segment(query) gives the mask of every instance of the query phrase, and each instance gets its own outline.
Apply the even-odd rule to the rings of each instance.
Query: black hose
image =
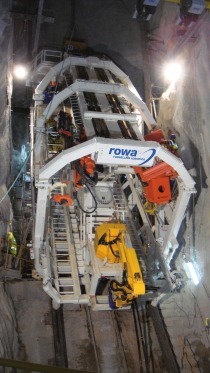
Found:
[[[95,205],[95,206],[92,211],[87,211],[83,209],[76,195],[76,197],[75,197],[77,201],[79,208],[86,214],[91,214],[95,212],[97,208],[97,201],[91,189],[91,186],[95,186],[97,182],[92,179],[86,174],[82,168],[79,163],[79,161],[76,161],[73,163],[75,168],[81,177],[82,182],[86,187],[89,191],[93,198]]]
[[[94,186],[96,185],[98,180],[97,173],[95,173],[94,178],[94,179],[90,177],[80,165],[79,161],[75,161],[74,163],[73,161],[73,164],[75,168],[81,177],[82,181],[84,185],[88,184],[93,187]]]
[[[113,255],[114,256],[118,258],[120,258],[120,255],[119,254],[115,254],[114,250],[113,249],[111,243],[109,246]]]
[[[147,338],[145,326],[143,324],[144,333],[142,329],[142,324],[140,319],[138,307],[136,300],[133,303],[136,310],[137,317],[138,321],[138,325],[139,327],[141,337],[142,345],[145,361],[146,369],[146,373],[150,373],[149,362],[148,355],[147,344],[146,342]]]
[[[91,194],[93,198],[95,203],[95,208],[94,206],[93,210],[89,211],[84,210],[81,205],[78,198],[77,199],[77,195],[75,195],[75,198],[77,202],[79,207],[82,211],[83,212],[86,214],[90,214],[94,213],[97,208],[97,202],[93,194],[92,193],[91,188],[90,190],[87,184],[86,186],[87,188]]]
[[[122,289],[122,284],[121,284],[117,281],[116,280],[112,280],[110,283],[111,290],[114,292],[120,291],[121,292],[122,292],[125,297],[127,297],[127,293],[125,289]],[[114,289],[113,284],[117,285],[116,289],[115,287]]]
[[[99,240],[99,244],[101,244],[107,246],[112,245],[116,243],[120,240],[119,238],[121,234],[121,231],[116,238],[111,241],[105,241],[106,235],[106,233],[103,234]]]
[[[127,280],[127,271],[125,268],[123,271],[123,277],[122,275],[123,279],[123,283],[122,281],[123,286],[125,286],[130,290],[132,291],[132,289],[130,285]]]
[[[145,342],[147,346],[148,360],[148,364],[152,363],[151,364],[151,369],[153,373],[155,372],[154,361],[153,355],[152,352],[152,340],[150,330],[150,324],[148,318],[148,316],[147,307],[143,310],[142,311],[143,325],[147,325],[147,329],[146,331],[145,329],[145,334],[147,334],[146,339],[145,337]],[[144,328],[146,329],[146,327]]]
[[[134,323],[135,330],[136,336],[137,345],[139,358],[140,373],[144,373],[143,367],[142,364],[142,359],[140,343],[139,332],[137,326],[136,314],[135,313],[134,303],[132,301],[132,308]]]

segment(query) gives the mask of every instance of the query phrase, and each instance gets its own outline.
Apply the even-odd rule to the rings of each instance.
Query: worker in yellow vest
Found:
[[[17,243],[15,238],[12,232],[8,232],[7,235],[7,242],[9,254],[14,255],[12,256],[17,256]]]

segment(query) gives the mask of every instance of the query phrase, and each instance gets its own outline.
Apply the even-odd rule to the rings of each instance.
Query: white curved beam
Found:
[[[82,157],[93,153],[96,149],[96,145],[97,141],[96,138],[90,140],[86,142],[75,146],[71,148],[67,149],[63,151],[53,159],[46,164],[45,166],[40,169],[39,176],[39,181],[46,181],[52,176],[66,165]]]
[[[80,80],[76,80],[73,84],[69,86],[59,93],[54,96],[52,101],[48,105],[45,109],[42,116],[38,120],[37,127],[42,127],[45,121],[50,118],[53,113],[60,104],[73,94],[77,92],[90,92],[104,94],[110,94],[121,95],[127,98],[132,104],[138,108],[141,114],[143,119],[147,125],[147,126],[150,131],[156,123],[154,119],[146,105],[141,99],[141,98],[137,96],[133,93],[125,86],[121,84],[113,84],[101,82],[97,82]]]
[[[40,83],[35,90],[35,94],[42,94],[49,84],[52,79],[56,76],[60,76],[67,68],[71,68],[71,66],[84,66],[94,68],[94,67],[98,68],[102,68],[110,71],[118,77],[125,85],[129,87],[129,88],[134,94],[140,98],[139,94],[126,74],[110,60],[102,60],[96,57],[87,57],[87,58],[75,56],[70,56],[58,64],[52,67]]]
[[[108,139],[97,137],[92,139],[68,149],[62,152],[40,169],[39,176],[39,182],[48,181],[51,176],[52,176],[66,165],[88,154],[92,154],[93,158],[97,161],[96,157],[103,155],[103,158],[107,159],[107,163],[114,164],[124,164],[119,158],[108,160],[108,154],[110,154],[110,149],[115,146],[115,148],[124,146],[124,148],[135,148],[140,153],[145,150],[149,151],[150,149],[154,149],[154,153],[149,164],[148,162],[143,166],[151,166],[153,163],[156,156],[174,168],[177,172],[182,181],[184,189],[190,190],[194,188],[195,182],[186,169],[181,159],[174,155],[158,143],[150,141],[140,141],[124,139]],[[126,159],[125,164],[131,166],[138,165],[134,158],[127,161]]]
[[[185,167],[181,159],[174,155],[165,148],[163,146],[159,145],[157,152],[157,156],[163,161],[173,167],[176,172],[177,172],[183,183],[184,188],[190,190],[194,188],[195,182]]]

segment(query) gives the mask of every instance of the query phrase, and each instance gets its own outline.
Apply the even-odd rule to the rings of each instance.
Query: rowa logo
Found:
[[[138,165],[142,165],[148,162],[153,158],[156,152],[156,149],[149,149],[147,150],[143,153],[140,155],[142,156],[146,153],[149,153],[149,155],[147,154],[147,158],[144,159],[143,162],[142,162]]]
[[[121,148],[123,149],[117,148],[110,148],[109,153],[110,154],[115,153],[113,154],[119,156],[119,155],[123,156],[127,156],[136,157],[137,153],[137,150],[125,149]]]
[[[109,154],[112,154],[114,158],[129,159],[136,161],[140,161],[142,162],[137,165],[142,165],[150,161],[154,156],[156,152],[156,149],[149,149],[142,153],[138,156],[138,151],[135,149],[116,148],[110,148],[109,150]]]

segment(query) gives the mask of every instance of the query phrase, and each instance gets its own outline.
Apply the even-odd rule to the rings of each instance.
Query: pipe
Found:
[[[42,19],[42,14],[44,2],[44,0],[39,0],[38,16],[37,17],[36,29],[34,43],[34,47],[32,53],[32,54],[36,54],[37,52],[39,40],[40,32],[41,23]]]
[[[87,373],[89,372],[85,371],[71,369],[59,367],[48,365],[34,363],[22,361],[14,360],[10,359],[0,358],[0,366],[9,367],[26,370],[32,372],[32,371],[37,372],[56,373],[82,373]],[[88,373],[92,373],[94,372],[90,372]]]
[[[43,288],[46,293],[52,298],[55,303],[59,305],[61,302],[61,300],[58,292],[53,288],[51,283],[49,281],[46,283],[45,284],[43,280]]]

